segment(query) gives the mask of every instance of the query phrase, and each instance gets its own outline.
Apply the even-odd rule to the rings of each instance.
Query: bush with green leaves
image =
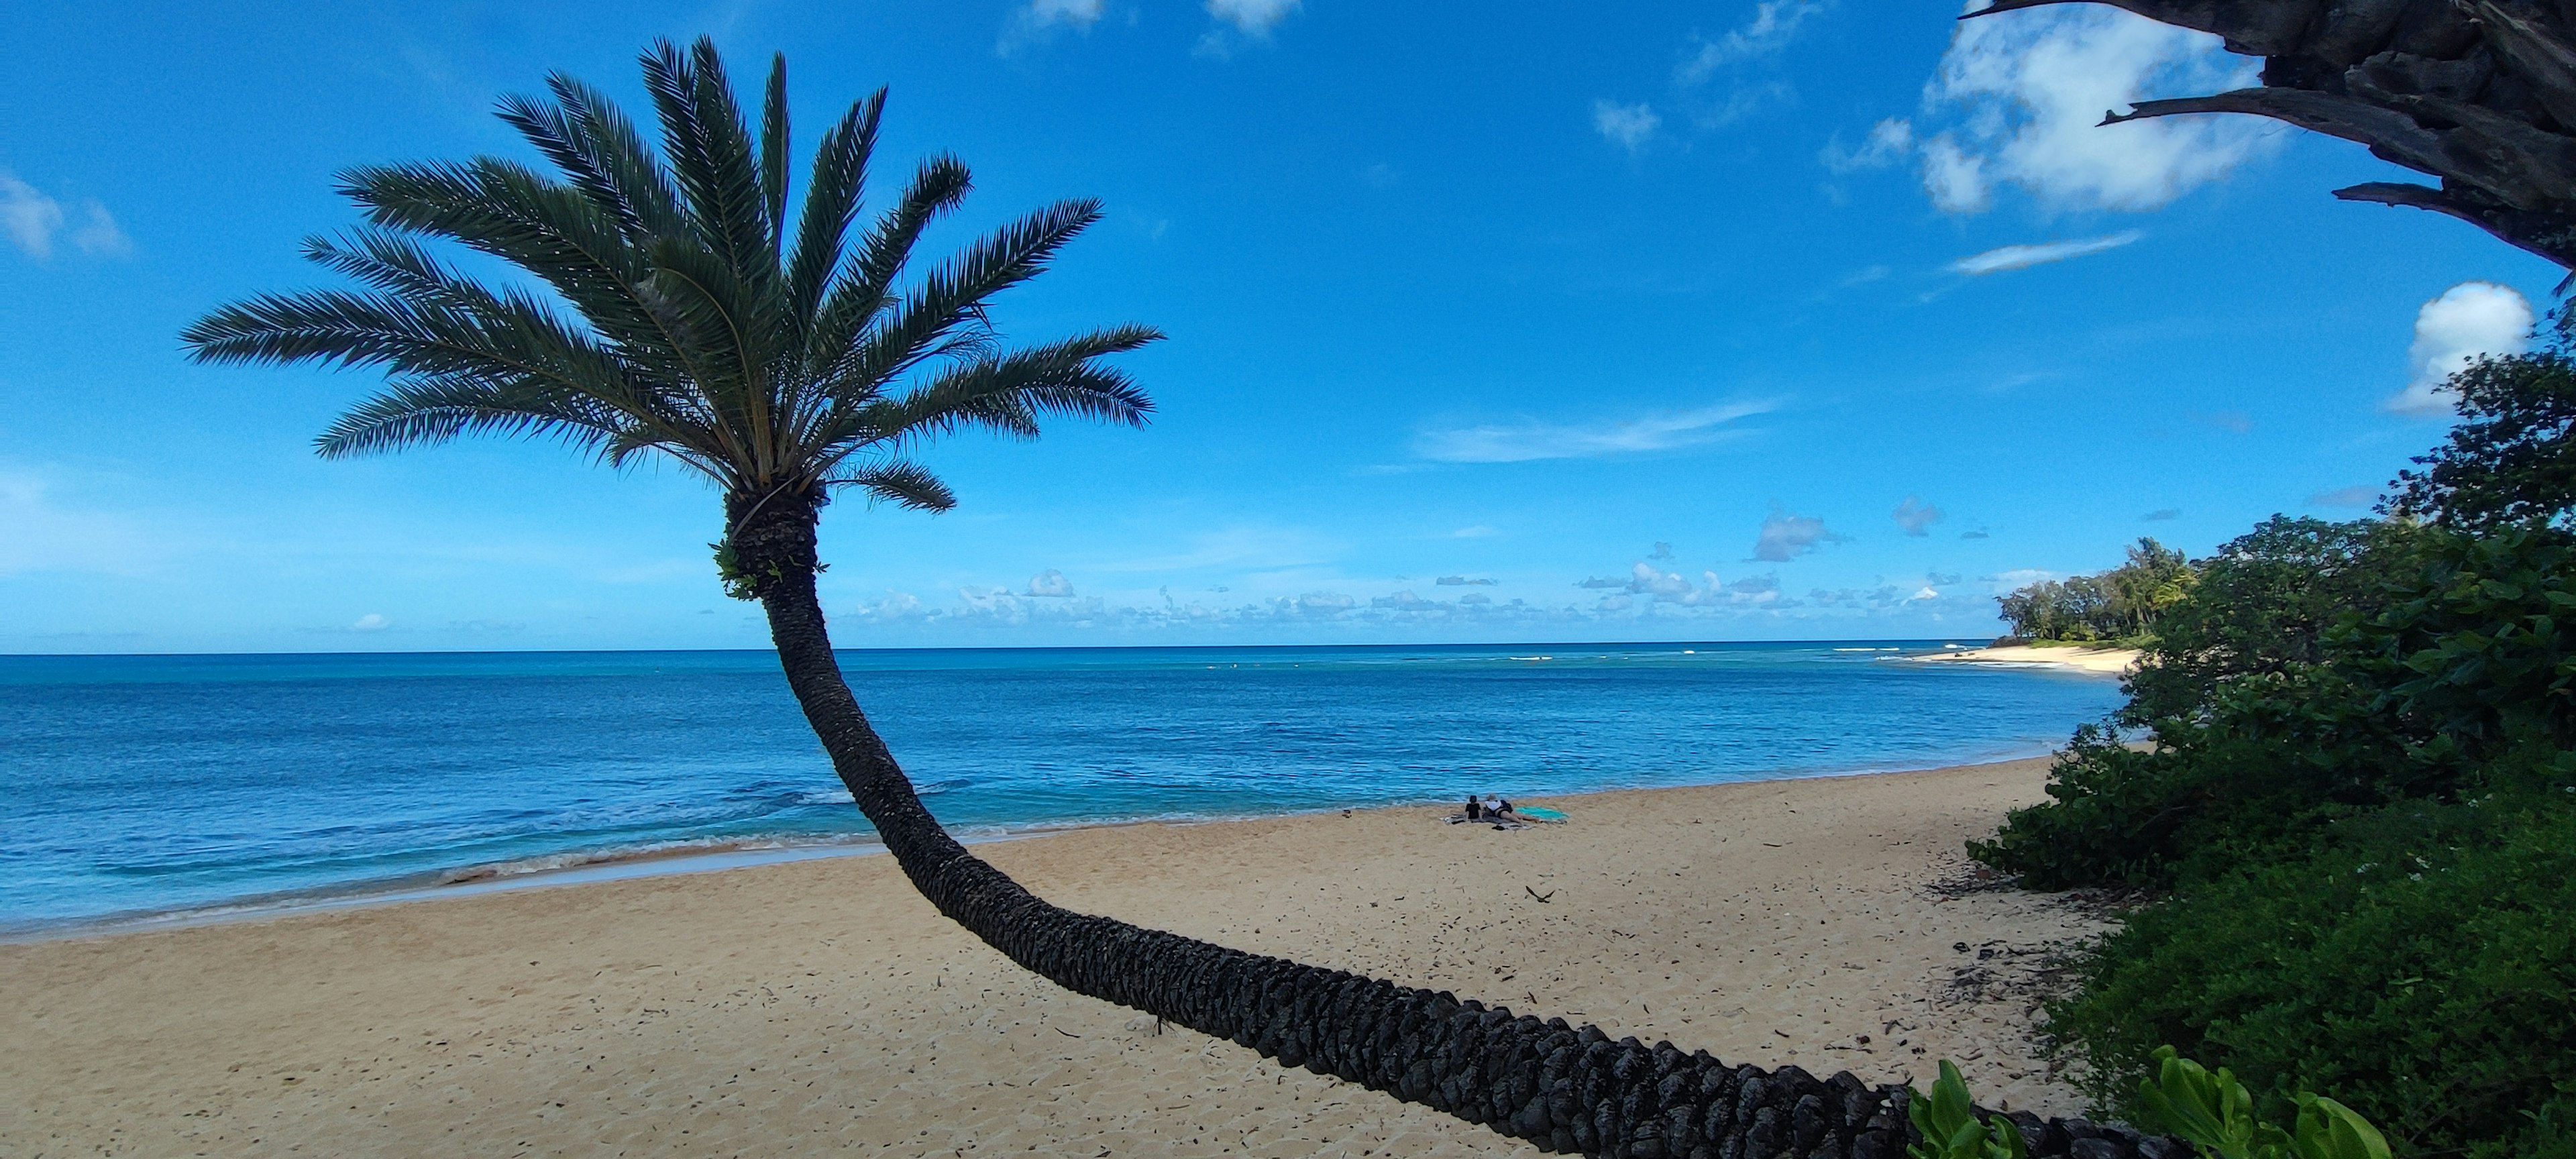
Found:
[[[2253,860],[2307,851],[2324,824],[2399,800],[2453,800],[2482,790],[2518,750],[2576,745],[2576,536],[2537,527],[2480,535],[2436,528],[2336,535],[2360,546],[2343,574],[2316,581],[2328,594],[2308,590],[2277,550],[2211,570],[2169,619],[2190,628],[2171,639],[2213,642],[2198,653],[2158,652],[2135,680],[2128,720],[2149,719],[2155,744],[2150,752],[2125,747],[2112,726],[2080,730],[2051,773],[2050,802],[2015,811],[1993,841],[1971,843],[1971,856],[2044,889],[2096,884],[2171,885]],[[2314,611],[2328,597],[2346,603],[2336,621],[2306,638]],[[2269,541],[2332,542],[2314,529],[2273,527]],[[2275,632],[2270,648],[2227,643]]]
[[[2576,1155],[2576,1024],[2576,796],[2576,754],[2532,755],[2509,776],[2512,786],[2462,803],[2409,802],[2336,820],[2315,852],[2215,876],[2136,912],[2085,959],[2077,993],[2049,1007],[2045,1028],[2083,1058],[2090,1091],[2114,1112],[2143,1118],[2153,1107],[2134,1086],[2151,1049],[2168,1043],[2195,1057],[2222,1059],[2248,1083],[2258,1110],[2275,1116],[2296,1111],[2300,1088],[2328,1091],[2386,1131],[2401,1155]]]

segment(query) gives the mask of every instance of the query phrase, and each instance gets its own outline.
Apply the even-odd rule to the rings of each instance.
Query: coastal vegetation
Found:
[[[2130,646],[2150,635],[2163,613],[2182,601],[2196,575],[2183,553],[2144,537],[2128,549],[2124,563],[2100,574],[2034,582],[1999,598],[1999,611],[2017,639],[2033,643],[2077,643],[2101,646]]]
[[[2567,314],[2552,343],[2534,354],[2480,361],[2451,380],[2464,417],[2447,441],[2398,480],[2384,519],[2339,523],[2274,517],[2197,564],[2195,582],[2158,620],[2117,717],[2079,732],[2051,775],[2050,802],[2018,811],[1971,855],[2036,887],[2112,886],[2145,890],[2149,899],[2084,959],[2080,988],[2048,1009],[2046,1029],[2080,1060],[2093,1094],[2115,1113],[2144,1113],[2136,1083],[2160,1045],[2228,1065],[2271,1113],[2288,1113],[2301,1090],[2328,1090],[2386,1130],[2397,1155],[2576,1155],[2576,950],[2576,682],[2576,497],[2566,487],[2576,456],[2566,416],[2576,411]]]

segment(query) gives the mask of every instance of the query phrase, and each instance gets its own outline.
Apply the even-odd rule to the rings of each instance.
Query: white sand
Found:
[[[869,856],[444,899],[0,948],[0,1155],[978,1155],[1536,1155],[1483,1129],[1304,1071],[1287,1072],[1245,1050],[1061,991],[1017,969],[934,914],[883,857]],[[1508,832],[1438,823],[1439,809],[1403,809],[1204,825],[1094,829],[983,847],[996,862],[1053,900],[1242,947],[1391,977],[1758,1064],[1928,1080],[1934,1057],[1960,1058],[1980,1098],[2059,1113],[2077,1108],[2031,1061],[2024,999],[1975,995],[1982,984],[2100,926],[2047,896],[1934,889],[1965,869],[1961,840],[1990,832],[2008,807],[2039,799],[2045,761],[1928,772],[1608,794],[1562,800],[1574,823]]]
[[[1928,661],[2013,664],[2064,668],[2094,673],[2125,674],[2136,666],[2141,656],[2139,649],[2007,646],[1941,652],[1911,658]]]

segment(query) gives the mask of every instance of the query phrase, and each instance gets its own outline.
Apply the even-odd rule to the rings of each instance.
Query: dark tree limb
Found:
[[[2576,34],[2576,5],[2525,0],[1999,0],[1970,18],[2060,3],[2102,2],[2163,23],[2219,35],[2230,52],[2265,58],[2262,87],[2198,97],[2142,101],[2130,113],[2107,113],[2103,124],[2184,114],[2231,113],[2261,116],[2361,144],[2380,158],[2438,179],[2439,188],[2374,182],[2336,193],[2346,200],[2415,207],[2454,216],[2565,269],[2576,270]]]

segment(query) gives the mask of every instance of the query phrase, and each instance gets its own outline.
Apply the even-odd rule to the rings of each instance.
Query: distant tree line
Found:
[[[2039,581],[1997,598],[2001,613],[2017,639],[2092,642],[2135,641],[2148,637],[2162,612],[2181,603],[2192,587],[2197,571],[2181,551],[2163,546],[2152,538],[2143,538],[2128,549],[2124,564],[2096,575],[2080,575],[2061,581]]]

